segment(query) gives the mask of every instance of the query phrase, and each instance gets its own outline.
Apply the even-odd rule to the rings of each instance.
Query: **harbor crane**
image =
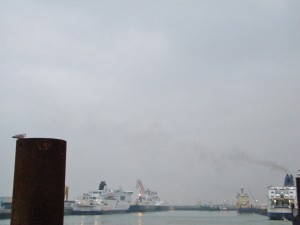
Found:
[[[247,188],[247,189],[252,197],[255,203],[256,204],[257,204],[257,200],[254,196],[249,188]]]
[[[136,182],[136,188],[140,190],[140,195],[139,193],[140,197],[142,195],[144,195],[145,191],[144,185],[143,184],[141,180],[142,179],[138,179]]]

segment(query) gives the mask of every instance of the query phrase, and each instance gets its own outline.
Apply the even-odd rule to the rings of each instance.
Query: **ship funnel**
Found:
[[[106,182],[105,181],[101,181],[101,182],[99,186],[99,190],[104,190],[105,185],[106,187]]]
[[[287,173],[286,176],[284,180],[284,186],[289,187],[295,186],[294,185],[294,179],[292,174],[288,175]]]

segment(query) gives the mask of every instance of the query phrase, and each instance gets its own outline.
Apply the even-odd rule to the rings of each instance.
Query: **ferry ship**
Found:
[[[149,189],[145,189],[140,179],[138,179],[136,183],[136,186],[139,191],[138,197],[133,205],[130,206],[129,211],[130,212],[140,212],[159,211],[163,211],[168,210],[171,208],[170,207],[165,201],[161,201],[156,191],[152,191]]]
[[[73,205],[72,203],[72,208],[69,212],[70,215],[97,215],[106,214],[123,213],[127,212],[130,206],[133,192],[131,191],[123,191],[121,188],[117,189],[112,189],[108,188],[105,181],[101,181],[98,191],[93,191],[86,193],[79,197],[75,201]]]
[[[294,211],[297,211],[298,207],[297,198],[297,190],[295,185],[294,184],[294,180],[292,175],[287,174],[285,178],[284,185],[282,186],[272,186],[268,187],[268,191],[267,198],[268,202],[267,211],[267,216],[272,220],[292,220]]]

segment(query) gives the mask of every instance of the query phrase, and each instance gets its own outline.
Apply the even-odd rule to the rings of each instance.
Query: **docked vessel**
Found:
[[[12,203],[12,197],[4,196],[0,196],[0,219],[7,219],[11,217]]]
[[[272,220],[292,220],[293,216],[293,211],[297,211],[298,207],[297,198],[297,192],[296,187],[294,184],[294,180],[292,175],[287,174],[284,181],[284,185],[282,186],[272,186],[268,187],[268,192],[267,197],[268,201],[267,212],[268,217]]]
[[[101,181],[99,186],[99,190],[86,193],[81,196],[77,198],[72,206],[72,210],[68,211],[72,215],[98,215],[105,214],[122,213],[127,212],[130,206],[133,192],[131,191],[123,191],[121,188],[117,189],[112,189],[108,188],[105,181]]]
[[[12,208],[12,197],[8,196],[0,196],[0,219],[9,219],[11,218]],[[72,210],[72,206],[75,201],[71,201],[65,200],[64,203],[64,213],[65,215],[69,215]]]
[[[241,192],[237,194],[236,198],[237,200],[236,204],[237,212],[240,213],[253,213],[253,211],[252,204],[251,204],[249,195],[245,192],[244,193],[244,189],[242,186],[241,191]]]
[[[156,191],[152,191],[149,189],[145,189],[143,184],[141,180],[139,178],[136,183],[136,186],[139,191],[138,197],[135,202],[135,203],[130,206],[129,211],[130,212],[140,212],[159,211],[163,211],[168,210],[171,208],[170,207],[165,201],[161,201]]]

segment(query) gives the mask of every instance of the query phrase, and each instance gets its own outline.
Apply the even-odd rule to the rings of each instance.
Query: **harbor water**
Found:
[[[287,225],[292,223],[290,222],[270,220],[269,221],[268,217],[256,214],[239,214],[235,211],[188,211],[173,210],[169,211],[159,212],[135,213],[115,214],[110,215],[88,216],[64,216],[64,225],[236,225],[282,225],[280,224]],[[0,220],[0,225],[10,225],[10,220],[8,219],[6,220]]]

